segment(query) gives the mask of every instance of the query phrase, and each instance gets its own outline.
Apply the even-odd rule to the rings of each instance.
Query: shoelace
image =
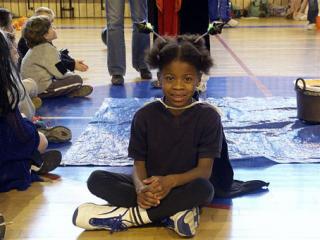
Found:
[[[111,225],[110,226],[111,230],[110,233],[122,231],[127,230],[128,228],[127,226],[122,219],[122,215],[118,215],[120,216],[114,218]]]
[[[124,214],[123,215],[119,214],[121,215],[112,218],[102,219],[96,219],[95,221],[99,222],[98,223],[97,225],[103,228],[105,228],[105,226],[109,226],[107,227],[110,228],[110,233],[122,231],[124,231],[128,229],[128,227],[125,223],[125,222],[133,224],[132,222],[127,220],[123,220],[122,218]]]

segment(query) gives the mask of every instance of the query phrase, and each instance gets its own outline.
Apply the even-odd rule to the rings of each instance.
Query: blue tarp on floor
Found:
[[[219,107],[222,113],[222,120],[229,146],[230,158],[234,159],[245,158],[263,158],[272,160],[276,163],[287,163],[298,162],[303,163],[320,161],[320,125],[307,125],[297,119],[296,102],[295,98],[274,97],[266,98],[257,98],[247,97],[245,98],[208,98],[207,101]],[[131,120],[136,110],[152,99],[130,98],[120,99],[110,98],[106,98],[93,119],[78,139],[74,142],[64,158],[63,163],[67,165],[100,165],[121,166],[133,164],[131,160],[127,158],[127,149],[129,138]]]

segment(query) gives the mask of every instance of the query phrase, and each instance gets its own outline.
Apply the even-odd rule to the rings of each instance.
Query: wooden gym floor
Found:
[[[250,96],[257,97],[280,96],[294,96],[293,82],[297,77],[320,78],[320,31],[306,31],[303,27],[305,23],[292,21],[280,18],[241,20],[239,27],[225,29],[220,37],[211,37],[211,53],[216,63],[210,74],[213,87],[209,89],[205,96],[220,97],[235,97]],[[234,240],[279,239],[320,239],[320,191],[320,164],[280,164],[272,166],[251,166],[235,168],[236,179],[246,180],[259,179],[270,182],[269,191],[253,194],[223,202],[223,207],[205,208],[201,217],[200,226],[194,239],[230,239]],[[102,204],[104,202],[88,193],[85,182],[89,174],[95,169],[107,169],[120,172],[131,170],[125,167],[112,168],[102,167],[60,167],[54,172],[61,176],[60,180],[33,183],[26,192],[11,191],[7,193],[0,193],[0,211],[11,224],[7,228],[6,239],[26,240],[125,239],[178,239],[179,237],[167,229],[154,227],[131,229],[125,232],[110,234],[104,231],[85,232],[73,226],[71,220],[73,212],[80,203],[91,201]],[[125,32],[127,47],[127,70],[125,87],[116,88],[110,87],[110,77],[107,72],[106,63],[107,50],[101,40],[101,30],[105,24],[105,19],[57,19],[55,23],[58,29],[59,39],[54,42],[58,48],[68,48],[72,56],[79,59],[84,59],[90,68],[88,72],[81,74],[87,83],[95,87],[94,92],[88,100],[75,101],[63,99],[45,102],[38,114],[47,118],[52,125],[62,124],[72,128],[74,141],[76,140],[99,107],[105,97],[139,97],[150,96],[160,93],[144,85],[149,83],[140,81],[139,74],[131,67],[130,24],[127,23]],[[72,143],[63,145],[51,145],[50,148],[59,148],[64,154]],[[141,91],[136,90],[143,87]]]

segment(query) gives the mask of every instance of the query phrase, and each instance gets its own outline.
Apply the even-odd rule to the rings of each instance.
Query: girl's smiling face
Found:
[[[201,75],[197,69],[192,65],[187,62],[175,60],[168,64],[163,67],[160,73],[160,79],[163,93],[165,97],[165,101],[169,106],[174,107],[183,107],[189,105],[192,101],[192,97],[196,89],[199,84],[201,77]]]

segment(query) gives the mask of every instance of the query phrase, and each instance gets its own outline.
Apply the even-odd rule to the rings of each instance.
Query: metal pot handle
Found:
[[[295,86],[296,90],[305,91],[306,89],[306,84],[304,79],[302,78],[298,78],[295,83]],[[303,85],[303,88],[301,89],[298,84],[299,81],[301,81]]]

